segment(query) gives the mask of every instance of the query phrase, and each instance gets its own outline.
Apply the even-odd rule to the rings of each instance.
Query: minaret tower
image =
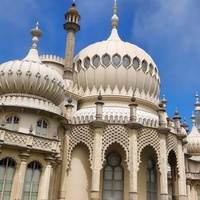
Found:
[[[81,18],[76,7],[75,0],[73,0],[72,5],[73,6],[69,9],[65,15],[66,23],[64,24],[64,28],[67,32],[66,48],[65,61],[64,72],[64,76],[63,78],[69,83],[73,82],[72,81],[73,71],[73,59],[74,55],[75,37],[75,33],[79,31],[80,29],[80,27],[78,23],[79,22]]]

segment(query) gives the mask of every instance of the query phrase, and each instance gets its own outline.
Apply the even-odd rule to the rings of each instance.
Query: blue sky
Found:
[[[200,14],[200,0],[184,0],[178,1],[170,0],[166,1],[160,0],[118,0],[117,3],[119,8],[118,15],[120,20],[118,30],[121,39],[135,44],[142,48],[151,55],[158,67],[161,80],[161,97],[164,93],[168,101],[167,110],[169,116],[173,118],[175,108],[178,108],[182,121],[185,117],[191,128],[191,122],[190,117],[194,109],[195,97],[196,91],[200,93]],[[1,0],[0,13],[0,63],[10,60],[24,58],[32,44],[31,40],[30,29],[35,27],[36,22],[39,21],[41,30],[43,31],[43,36],[40,40],[39,45],[39,54],[53,54],[64,58],[65,49],[66,33],[62,26],[65,22],[64,15],[71,4],[71,0]],[[81,31],[77,34],[76,43],[76,53],[88,45],[95,42],[107,39],[111,30],[111,26],[110,19],[112,15],[112,9],[114,0],[76,0],[77,6],[82,18],[80,23],[81,27]]]

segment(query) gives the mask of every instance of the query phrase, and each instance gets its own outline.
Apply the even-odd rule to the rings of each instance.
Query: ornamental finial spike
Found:
[[[117,15],[117,13],[118,9],[116,0],[114,0],[114,2],[113,13],[114,13],[111,20],[112,22],[112,27],[115,28],[119,25],[118,24],[119,19]]]
[[[75,0],[73,0],[71,5],[73,6],[71,7],[76,7],[76,5]]]
[[[39,39],[38,39],[41,35],[42,37],[42,33],[39,29],[39,22],[36,23],[36,28],[35,29],[31,29],[31,33],[33,37],[32,40],[33,43],[32,48],[37,48],[37,46]]]

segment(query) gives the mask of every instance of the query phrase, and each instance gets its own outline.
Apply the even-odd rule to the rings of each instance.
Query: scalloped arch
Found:
[[[112,125],[104,128],[103,132],[102,145],[102,153],[101,157],[102,167],[105,160],[105,153],[109,146],[110,146],[115,143],[121,145],[124,150],[126,158],[126,161],[125,159],[129,169],[129,152],[130,144],[129,135],[126,127],[118,125]]]
[[[138,132],[138,155],[137,159],[138,167],[137,169],[139,170],[139,167],[141,163],[141,154],[144,148],[148,146],[150,146],[155,150],[157,157],[157,162],[159,170],[159,172],[161,168],[160,163],[161,165],[160,147],[160,142],[158,132],[155,130],[147,128],[143,128],[145,129],[140,129]],[[153,137],[153,141],[152,139]]]
[[[67,159],[68,161],[68,168],[71,161],[71,158],[72,152],[76,146],[80,143],[85,144],[89,151],[89,159],[91,167],[92,167],[93,149],[93,140],[94,142],[93,130],[88,126],[75,126],[77,127],[73,127],[70,135]]]

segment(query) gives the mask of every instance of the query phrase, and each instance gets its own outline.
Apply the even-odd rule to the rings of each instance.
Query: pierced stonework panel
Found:
[[[6,132],[5,135],[5,141],[10,142],[17,144],[26,145],[28,139],[26,135],[16,133],[12,132]]]
[[[138,163],[138,171],[140,166],[141,160],[141,155],[142,151],[145,147],[149,146],[153,147],[157,155],[157,162],[159,170],[160,170],[161,159],[160,150],[160,141],[158,132],[155,130],[153,129],[143,128],[138,131],[138,159],[137,157]]]
[[[52,145],[52,144],[51,140],[49,140],[42,138],[35,138],[34,136],[33,141],[33,146],[47,149],[51,149]]]
[[[84,125],[82,126],[74,126],[71,131],[69,144],[68,153],[68,161],[69,165],[71,161],[72,152],[75,147],[80,143],[81,143],[85,144],[88,148],[89,152],[89,160],[92,167],[93,148],[94,137],[93,130],[88,126]]]
[[[129,135],[127,130],[126,127],[118,125],[108,125],[110,126],[106,126],[103,131],[102,146],[102,166],[105,159],[105,153],[109,146],[115,143],[116,143],[120,144],[123,148],[125,152],[126,156],[126,161],[128,166],[129,162]]]
[[[176,156],[177,164],[178,171],[178,175],[180,175],[180,165],[178,157],[179,158],[177,143],[177,139],[176,136],[172,135],[173,134],[168,134],[167,137],[167,145],[166,143],[167,147],[167,160],[170,152],[171,151],[173,150]]]

